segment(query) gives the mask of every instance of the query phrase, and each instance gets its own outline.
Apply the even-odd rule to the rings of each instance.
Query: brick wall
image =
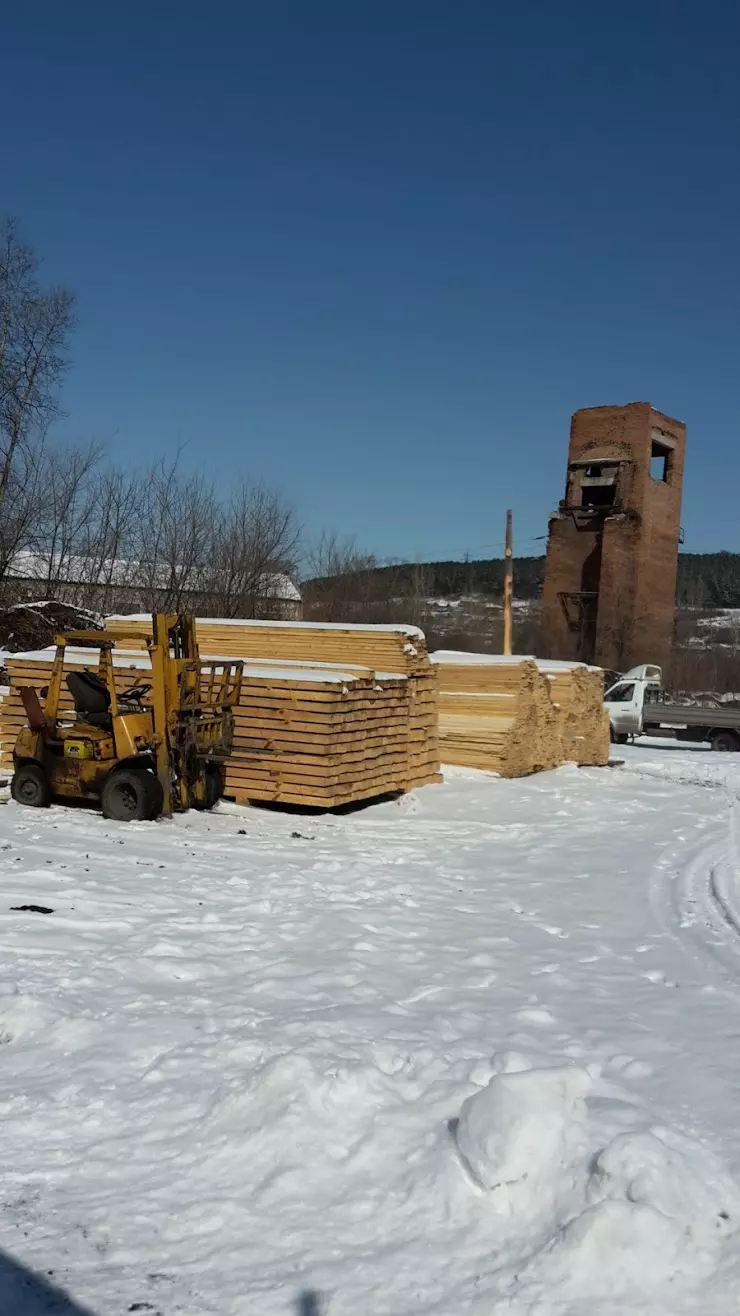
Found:
[[[667,663],[673,634],[681,500],[686,427],[643,402],[622,407],[589,408],[578,412],[572,417],[568,463],[608,461],[620,463],[617,487],[619,507],[593,516],[588,529],[579,528],[571,511],[562,509],[550,522],[543,604],[545,651],[553,657],[588,659],[608,668],[624,669],[639,662]],[[580,610],[586,619],[580,633],[569,628],[561,595],[594,589],[598,597],[594,603],[584,601]],[[651,477],[651,454],[654,430],[670,445],[666,482]],[[579,468],[570,468],[566,485],[566,503],[574,503],[580,491]]]

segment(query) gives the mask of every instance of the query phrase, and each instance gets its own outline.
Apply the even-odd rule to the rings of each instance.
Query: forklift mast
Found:
[[[152,670],[152,710],[157,773],[164,795],[163,813],[169,817],[175,804],[182,809],[204,802],[206,788],[205,777],[199,767],[206,759],[221,760],[230,752],[233,733],[233,706],[239,702],[243,666],[241,662],[220,661],[200,662],[195,619],[191,614],[153,614],[152,640],[148,643]],[[173,797],[176,781],[179,795],[176,803]]]

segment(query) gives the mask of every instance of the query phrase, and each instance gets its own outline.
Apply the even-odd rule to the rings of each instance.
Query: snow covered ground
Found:
[[[345,816],[300,817],[232,807],[155,824],[115,825],[85,811],[0,809],[0,1220],[0,1316],[143,1313],[155,1316],[615,1316],[623,1313],[735,1315],[740,1295],[740,904],[737,821],[740,759],[665,743],[625,749],[623,768],[561,771],[515,782],[452,769],[444,786]]]

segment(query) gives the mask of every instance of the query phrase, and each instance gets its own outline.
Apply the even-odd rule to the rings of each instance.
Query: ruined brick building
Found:
[[[565,496],[550,522],[543,602],[544,637],[549,657],[585,660],[610,669],[623,670],[642,662],[667,664],[673,636],[686,425],[653,409],[649,402],[582,409],[572,416]]]

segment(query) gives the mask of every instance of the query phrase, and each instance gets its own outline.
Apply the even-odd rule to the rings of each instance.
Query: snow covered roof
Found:
[[[109,560],[94,564],[87,558],[76,556],[62,558],[26,551],[16,553],[9,566],[7,576],[12,579],[39,580],[55,579],[68,584],[102,583],[120,587],[152,587],[166,589],[169,583],[169,572],[153,573],[148,564],[126,559]],[[301,592],[286,573],[277,572],[266,574],[260,584],[261,597],[293,602],[301,602]],[[195,581],[184,588],[207,591],[208,586]]]
[[[7,574],[10,578],[29,580],[46,580],[50,578],[59,578],[60,573],[66,583],[85,583],[95,574],[115,585],[132,584],[132,573],[137,564],[124,560],[109,560],[93,565],[88,558],[71,556],[62,560],[60,555],[48,555],[24,550],[16,553],[10,561]]]

